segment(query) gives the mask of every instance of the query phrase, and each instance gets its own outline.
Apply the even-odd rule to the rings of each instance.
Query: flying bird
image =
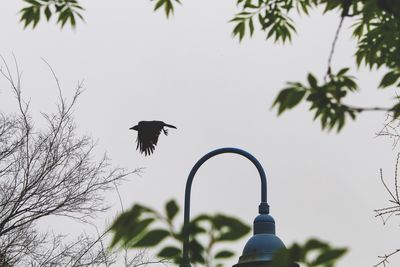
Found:
[[[158,141],[159,136],[162,130],[165,135],[168,135],[168,130],[163,127],[167,127],[177,129],[175,126],[167,124],[161,121],[140,121],[138,124],[128,129],[135,130],[138,132],[136,143],[137,141],[137,145],[136,149],[139,149],[140,153],[145,154],[145,156],[152,154]]]

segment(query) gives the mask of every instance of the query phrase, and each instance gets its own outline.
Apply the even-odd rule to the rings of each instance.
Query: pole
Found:
[[[238,154],[250,160],[254,164],[258,171],[260,176],[261,182],[261,202],[259,206],[259,214],[269,214],[269,206],[267,203],[267,189],[266,176],[264,171],[260,163],[254,156],[247,152],[243,150],[236,148],[232,148],[228,147],[214,150],[210,152],[205,155],[195,164],[190,172],[187,180],[185,192],[184,221],[183,233],[184,237],[183,250],[183,258],[180,267],[191,267],[189,256],[189,234],[188,228],[190,220],[190,200],[192,183],[195,175],[198,169],[209,159],[215,156],[220,154],[229,153]]]

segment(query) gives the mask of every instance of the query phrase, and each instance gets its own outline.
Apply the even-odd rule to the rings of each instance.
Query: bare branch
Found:
[[[386,264],[389,263],[388,259],[392,256],[400,252],[400,249],[396,249],[396,250],[388,254],[386,254],[382,256],[379,256],[377,257],[383,259],[375,265],[373,266],[376,267],[381,266],[386,267]]]
[[[63,236],[38,232],[35,227],[38,221],[49,216],[62,216],[88,223],[91,219],[109,208],[104,201],[104,192],[115,190],[114,186],[123,181],[129,174],[138,173],[139,169],[131,171],[113,167],[105,154],[100,160],[95,159],[95,144],[90,137],[78,135],[73,115],[73,110],[82,91],[83,83],[78,83],[72,98],[69,102],[63,97],[61,87],[56,74],[48,62],[44,60],[56,82],[59,97],[56,112],[41,112],[46,124],[44,128],[35,128],[29,105],[22,96],[21,83],[22,74],[14,57],[15,75],[3,56],[0,55],[2,64],[0,74],[9,84],[14,93],[18,108],[18,114],[0,113],[0,266],[108,266],[116,262],[116,253],[108,250],[103,244],[107,231],[99,235],[95,239],[84,233],[73,242],[66,243]]]
[[[383,177],[383,173],[381,168],[380,171],[380,177],[381,181],[391,198],[389,201],[395,205],[387,207],[374,210],[376,214],[375,217],[381,217],[383,221],[384,225],[386,223],[388,218],[390,218],[393,214],[397,215],[400,214],[400,201],[398,187],[398,171],[397,173],[400,157],[400,153],[398,153],[395,166],[394,181],[394,190],[391,190],[386,183]]]
[[[383,126],[380,131],[379,130],[376,134],[377,137],[382,136],[388,137],[391,139],[393,139],[393,148],[395,148],[398,143],[400,139],[400,134],[398,130],[400,126],[400,120],[396,119],[395,120],[391,114],[387,114],[387,117]]]

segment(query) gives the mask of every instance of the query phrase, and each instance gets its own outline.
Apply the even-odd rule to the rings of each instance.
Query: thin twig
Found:
[[[396,250],[388,254],[386,254],[382,256],[379,256],[377,257],[383,259],[375,265],[373,266],[375,267],[379,267],[377,266],[383,265],[385,267],[387,262],[388,263],[389,263],[388,258],[389,258],[394,255],[400,252],[400,249],[396,249]]]
[[[338,39],[344,20],[345,16],[341,16],[339,24],[336,30],[336,31],[333,42],[332,41],[331,49],[329,54],[327,67],[327,71],[324,77],[324,81],[327,82],[328,78],[331,74],[331,66],[332,60],[335,50]]]

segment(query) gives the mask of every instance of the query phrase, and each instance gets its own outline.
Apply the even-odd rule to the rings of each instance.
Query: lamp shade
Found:
[[[265,214],[260,214],[255,218],[254,223],[254,234],[248,241],[245,246],[237,264],[233,265],[233,267],[261,267],[268,266],[268,264],[272,259],[275,252],[285,247],[284,243],[275,235],[275,222],[271,215]],[[287,267],[295,267],[300,265],[294,264]]]

